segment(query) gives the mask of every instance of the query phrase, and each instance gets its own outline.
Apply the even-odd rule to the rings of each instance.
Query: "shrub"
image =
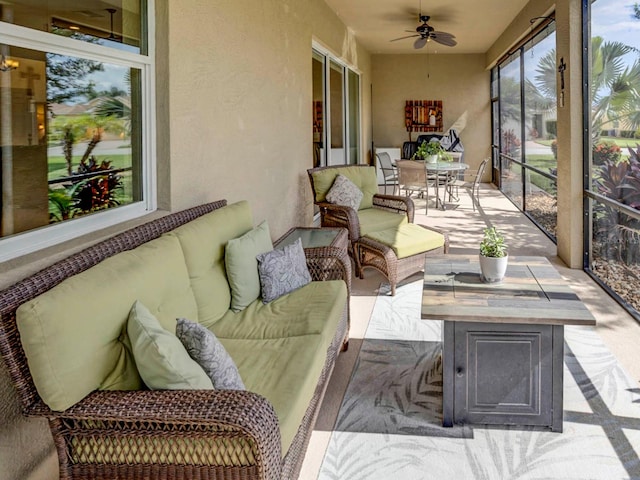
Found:
[[[602,141],[594,146],[592,153],[592,161],[593,165],[602,165],[608,162],[616,163],[620,160],[621,156],[621,148],[613,142],[609,141]]]
[[[550,147],[551,149],[555,160],[557,160],[557,139],[554,139],[550,145]]]
[[[552,135],[554,137],[558,136],[557,135],[557,120],[548,120],[545,122],[546,126],[546,130],[548,134],[548,135]]]

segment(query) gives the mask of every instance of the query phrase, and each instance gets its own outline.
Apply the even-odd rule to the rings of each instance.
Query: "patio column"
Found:
[[[582,268],[583,264],[583,123],[582,73],[582,25],[581,0],[559,0],[556,4],[556,20],[557,64],[560,69],[557,75],[557,121],[558,149],[557,222],[557,254],[570,268]],[[562,89],[562,78],[564,74],[564,89]]]

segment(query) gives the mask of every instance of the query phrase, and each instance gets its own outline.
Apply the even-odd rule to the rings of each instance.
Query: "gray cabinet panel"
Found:
[[[554,368],[552,355],[553,349],[553,325],[499,324],[468,322],[446,322],[452,331],[454,372],[453,415],[455,423],[497,424],[504,425],[510,424],[551,426],[553,422],[553,384]]]

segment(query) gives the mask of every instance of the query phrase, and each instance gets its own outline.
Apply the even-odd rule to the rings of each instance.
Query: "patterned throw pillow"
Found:
[[[328,202],[343,206],[348,206],[358,211],[363,195],[362,191],[350,180],[346,176],[339,174],[334,181],[332,186],[326,195],[326,199]]]
[[[263,303],[267,303],[277,298],[301,287],[309,283],[312,279],[306,263],[306,257],[302,246],[301,239],[298,238],[293,244],[288,245],[281,249],[277,249],[257,256],[258,264],[258,269],[261,286]]]
[[[177,318],[176,334],[193,360],[199,364],[210,379],[215,389],[238,390],[246,390],[237,368],[233,360],[213,332],[201,325],[183,318]]]

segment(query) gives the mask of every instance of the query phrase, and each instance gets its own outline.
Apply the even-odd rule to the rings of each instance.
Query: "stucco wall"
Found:
[[[369,91],[370,79],[370,55],[357,44],[354,37],[322,0],[209,1],[201,0],[178,1],[158,0],[156,4],[157,134],[158,205],[161,209],[175,211],[208,201],[226,198],[231,202],[247,198],[251,203],[256,223],[266,218],[270,224],[272,236],[277,237],[293,225],[310,225],[314,213],[306,169],[312,167],[312,81],[311,76],[312,38],[361,73],[362,86],[363,158],[368,158],[368,146],[371,142]],[[51,436],[44,420],[25,419],[20,413],[15,392],[3,367],[0,363],[0,480],[29,479],[57,479],[57,471]],[[0,264],[0,289],[78,250],[139,223],[140,219]]]
[[[464,160],[474,170],[483,159],[490,154],[491,129],[490,96],[489,88],[490,74],[485,68],[485,55],[419,54],[405,55],[372,55],[373,97],[373,137],[376,147],[401,147],[403,142],[409,140],[404,121],[404,108],[406,100],[443,100],[443,122],[445,130],[466,111],[467,115],[467,125],[460,135],[465,149]],[[413,133],[412,140],[416,139],[419,134]],[[490,176],[490,172],[486,172],[486,181]]]
[[[312,167],[312,87],[311,54],[312,38],[362,71],[363,92],[369,83],[369,55],[357,46],[354,38],[323,1],[289,1],[271,0],[259,2],[241,0],[216,2],[215,9],[207,1],[169,2],[168,68],[169,76],[166,111],[160,113],[168,119],[168,131],[158,133],[169,137],[170,186],[160,185],[160,192],[170,192],[170,209],[176,210],[210,200],[226,198],[230,203],[244,198],[251,203],[256,223],[267,218],[273,237],[278,236],[294,225],[309,225],[312,219],[313,209],[306,169]],[[362,117],[365,122],[362,146],[371,144],[365,134],[371,130],[366,125],[368,106],[364,105]]]

